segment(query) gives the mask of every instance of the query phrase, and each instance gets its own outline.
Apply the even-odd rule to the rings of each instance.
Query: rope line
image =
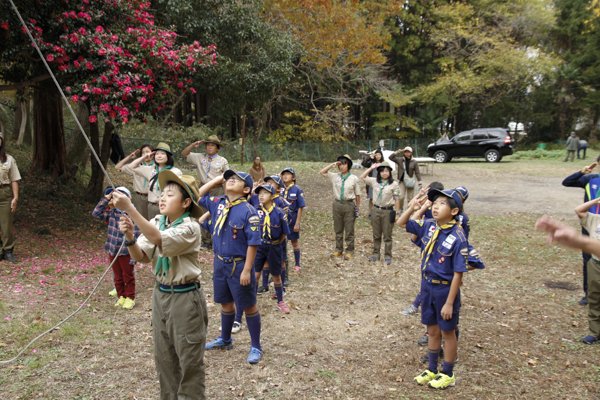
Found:
[[[62,89],[56,79],[45,58],[15,5],[13,0],[8,0],[18,17],[31,41],[34,45],[40,57],[61,95],[79,128],[101,169],[114,191],[115,187],[107,172],[99,158],[76,115],[68,101]],[[0,366],[11,363],[18,359],[29,347],[39,339],[56,329],[67,321],[76,314],[84,307],[95,292],[112,266],[119,256],[124,246],[125,242],[124,240],[110,265],[105,271],[93,289],[85,300],[74,312],[57,324],[36,337],[25,346],[16,356],[9,360],[4,361],[0,361]]]

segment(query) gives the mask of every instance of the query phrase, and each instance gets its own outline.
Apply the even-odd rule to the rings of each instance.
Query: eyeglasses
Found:
[[[227,179],[227,183],[228,182],[230,181],[235,183],[240,182],[243,180],[241,179],[240,178],[236,176],[233,176]]]

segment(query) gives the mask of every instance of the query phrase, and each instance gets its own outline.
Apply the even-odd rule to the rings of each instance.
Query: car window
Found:
[[[500,132],[496,131],[489,131],[488,133],[491,138],[500,138],[504,136],[504,134]]]
[[[456,142],[462,141],[466,141],[471,140],[471,132],[466,132],[468,133],[462,133],[455,136],[453,140]]]
[[[481,140],[489,138],[487,137],[489,136],[485,133],[473,133],[473,140]]]

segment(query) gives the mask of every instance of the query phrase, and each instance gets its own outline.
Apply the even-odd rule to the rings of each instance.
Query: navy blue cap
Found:
[[[468,196],[469,196],[469,192],[466,188],[462,186],[459,186],[454,189],[455,190],[460,193],[460,195],[463,201],[467,200]]]
[[[267,182],[270,180],[273,180],[281,189],[284,185],[284,183],[281,177],[276,175],[272,175],[265,178],[264,181]]]
[[[275,195],[276,192],[273,186],[268,184],[263,185],[259,186],[255,189],[255,193],[258,195],[259,194],[261,189],[267,190],[269,192],[273,195]]]
[[[442,190],[434,189],[430,189],[428,193],[428,199],[433,202],[434,202],[436,198],[442,195],[446,197],[454,199],[458,205],[459,211],[462,211],[462,200],[461,196],[457,190],[451,189]]]
[[[296,178],[296,175],[294,169],[290,167],[287,167],[282,170],[281,175],[285,172],[290,172],[292,174],[293,178]]]
[[[235,171],[231,169],[230,169],[226,171],[225,172],[223,176],[225,180],[228,180],[231,176],[236,175],[244,181],[246,185],[247,186],[251,188],[253,187],[253,181],[249,173],[243,172],[242,171],[238,172]]]

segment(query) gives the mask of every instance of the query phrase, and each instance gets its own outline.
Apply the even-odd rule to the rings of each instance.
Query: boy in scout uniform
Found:
[[[5,259],[12,263],[18,263],[13,253],[15,243],[14,226],[13,221],[17,206],[19,189],[18,182],[21,178],[16,162],[12,156],[6,154],[4,137],[0,136],[0,228],[2,231],[2,241],[0,244],[1,249],[0,260]]]
[[[350,170],[352,165],[352,159],[347,155],[339,156],[337,161],[327,166],[320,171],[321,175],[329,179],[333,187],[334,198],[333,209],[334,227],[336,238],[336,247],[331,257],[338,257],[344,255],[344,260],[349,260],[353,258],[354,250],[354,226],[356,217],[355,208],[360,209],[360,195],[361,191],[359,182],[359,178],[351,174]],[[335,166],[339,168],[339,173],[334,173],[328,171]],[[344,234],[345,232],[346,250],[345,254],[343,248]]]
[[[285,167],[281,173],[281,179],[284,184],[284,189],[283,198],[289,203],[288,224],[289,222],[290,233],[284,243],[283,248],[286,255],[283,260],[287,260],[287,240],[291,241],[294,253],[295,262],[294,273],[298,274],[301,272],[300,257],[300,246],[299,242],[300,234],[300,224],[304,208],[306,205],[303,194],[303,190],[296,184],[296,174],[292,167]],[[284,268],[283,272],[284,286],[287,286],[287,268]]]
[[[160,385],[160,400],[189,399],[205,399],[205,372],[204,355],[208,318],[205,297],[200,284],[201,271],[199,258],[200,244],[200,228],[197,219],[203,214],[197,202],[199,193],[194,177],[177,175],[170,170],[160,171],[158,179],[161,188],[160,209],[161,213],[149,222],[137,211],[127,196],[115,190],[113,197],[114,205],[128,214],[121,217],[119,228],[126,236],[126,245],[132,258],[137,261],[152,264],[156,282],[152,298],[152,320],[155,364]],[[133,223],[137,226],[143,234],[135,241]]]
[[[221,142],[216,135],[210,135],[207,139],[194,142],[183,150],[181,154],[189,162],[196,165],[198,176],[201,186],[206,184],[215,178],[223,175],[229,168],[228,161],[217,153],[221,148]],[[207,230],[202,230],[202,248],[212,248],[212,235]],[[213,197],[222,195],[224,191],[222,186],[218,186],[213,188],[210,193]],[[193,153],[192,150],[201,146],[203,144],[205,144],[206,153]]]
[[[386,264],[391,264],[393,242],[392,237],[393,226],[396,219],[396,213],[394,210],[394,193],[398,187],[398,182],[392,178],[392,168],[388,162],[372,164],[360,177],[373,191],[373,206],[370,212],[373,231],[373,255],[369,259],[370,262],[379,261],[382,235],[385,244],[384,257]],[[371,172],[376,169],[377,177],[370,177]]]
[[[214,301],[222,305],[221,324],[221,336],[205,345],[207,350],[228,350],[234,348],[231,336],[236,307],[244,310],[251,341],[250,353],[247,360],[250,364],[258,364],[262,355],[262,348],[260,342],[261,318],[256,302],[256,278],[253,267],[258,245],[261,245],[260,218],[255,209],[246,201],[254,184],[248,173],[226,170],[223,176],[219,176],[210,181],[200,189],[200,204],[211,214],[213,232],[214,270],[213,274],[214,294]],[[216,197],[209,194],[210,190],[225,183],[225,195]]]

